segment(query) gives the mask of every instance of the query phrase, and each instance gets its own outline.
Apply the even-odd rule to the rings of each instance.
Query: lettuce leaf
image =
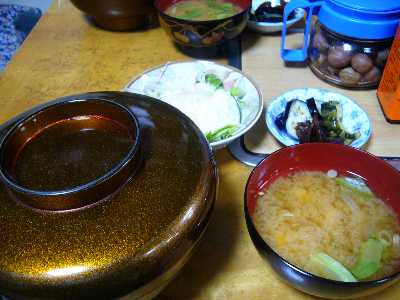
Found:
[[[351,269],[351,271],[355,277],[361,280],[369,277],[376,273],[382,266],[381,260],[383,252],[389,244],[385,240],[381,239],[370,238],[362,244],[360,254],[356,263]]]
[[[322,252],[313,255],[310,257],[310,261],[314,268],[321,274],[326,278],[338,281],[349,282],[357,282],[358,280],[352,275],[350,271],[339,262],[327,254]]]

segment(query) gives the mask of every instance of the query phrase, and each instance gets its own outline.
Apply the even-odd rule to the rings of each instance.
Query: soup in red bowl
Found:
[[[306,293],[327,298],[352,298],[368,295],[387,287],[400,279],[400,184],[400,173],[386,162],[364,151],[343,145],[311,143],[284,148],[272,154],[259,163],[249,177],[245,192],[245,218],[251,238],[258,251],[281,277],[292,286]]]
[[[251,0],[209,0],[205,1],[193,0],[155,0],[155,6],[159,15],[160,24],[172,39],[177,43],[181,45],[193,47],[207,47],[219,45],[237,36],[243,31],[246,26],[251,5]]]

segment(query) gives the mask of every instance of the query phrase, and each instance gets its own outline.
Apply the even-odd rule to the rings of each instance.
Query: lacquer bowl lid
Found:
[[[218,180],[216,165],[212,152],[203,135],[190,119],[171,106],[149,97],[130,93],[107,92],[82,94],[55,100],[15,118],[0,127],[0,135],[4,136],[9,128],[19,121],[50,106],[71,101],[108,101],[113,105],[120,105],[129,110],[137,118],[140,135],[140,159],[131,179],[102,201],[95,201],[91,205],[70,210],[53,211],[21,204],[7,182],[0,182],[0,293],[12,298],[83,299],[109,299],[119,297],[135,290],[148,294],[151,287],[145,286],[167,273],[171,274],[178,264],[185,260],[203,232],[208,222],[215,198]]]
[[[0,180],[5,183],[8,190],[12,197],[21,204],[44,211],[63,212],[73,209],[80,209],[104,200],[123,186],[139,167],[141,159],[140,144],[141,140],[138,121],[135,116],[127,107],[111,101],[99,99],[72,99],[44,107],[38,111],[21,119],[0,138]]]

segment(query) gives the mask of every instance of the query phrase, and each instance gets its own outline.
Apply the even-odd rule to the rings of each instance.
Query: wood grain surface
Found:
[[[87,18],[68,1],[55,1],[48,11],[42,18],[23,44],[4,72],[0,74],[0,100],[1,108],[0,123],[21,112],[39,103],[63,96],[79,93],[93,91],[120,90],[133,77],[147,69],[171,60],[187,59],[187,57],[178,51],[170,39],[160,28],[131,32],[112,32],[103,30],[91,25]]]

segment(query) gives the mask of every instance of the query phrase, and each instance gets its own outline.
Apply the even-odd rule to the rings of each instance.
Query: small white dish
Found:
[[[248,22],[248,27],[253,30],[257,32],[264,33],[276,33],[281,31],[283,27],[283,22],[260,22],[249,19]],[[305,13],[304,9],[300,8],[298,8],[294,10],[294,17],[290,19],[286,22],[286,28],[290,27],[299,21],[304,17]],[[252,5],[251,14],[255,15],[254,14],[255,10],[257,9],[259,5],[266,1],[263,0],[259,1],[255,1],[253,0]]]
[[[243,95],[237,103],[240,114],[240,122],[237,129],[227,138],[210,143],[213,150],[223,148],[231,142],[245,133],[257,122],[261,115],[263,107],[263,101],[261,92],[252,79],[237,69],[230,66],[202,60],[189,60],[191,61],[169,62],[146,71],[128,83],[123,90],[129,92],[147,95],[162,101],[162,93],[175,87],[180,90],[185,85],[189,86],[205,76],[205,74],[214,74],[222,79],[225,89],[225,83],[232,83],[242,91]],[[215,109],[215,107],[210,107],[210,110]],[[207,119],[207,114],[203,116]]]
[[[346,130],[353,132],[360,131],[360,137],[352,142],[351,147],[360,148],[367,142],[371,135],[372,129],[370,120],[366,112],[361,107],[351,100],[343,95],[333,92],[327,90],[311,88],[303,88],[291,90],[275,98],[268,106],[266,112],[266,123],[269,130],[274,137],[283,144],[287,146],[298,144],[298,140],[293,138],[287,134],[286,130],[279,129],[275,122],[280,114],[284,112],[287,104],[291,100],[296,99],[304,101],[312,97],[316,100],[316,104],[332,100],[339,102],[342,108],[343,117],[342,118],[342,123]]]

